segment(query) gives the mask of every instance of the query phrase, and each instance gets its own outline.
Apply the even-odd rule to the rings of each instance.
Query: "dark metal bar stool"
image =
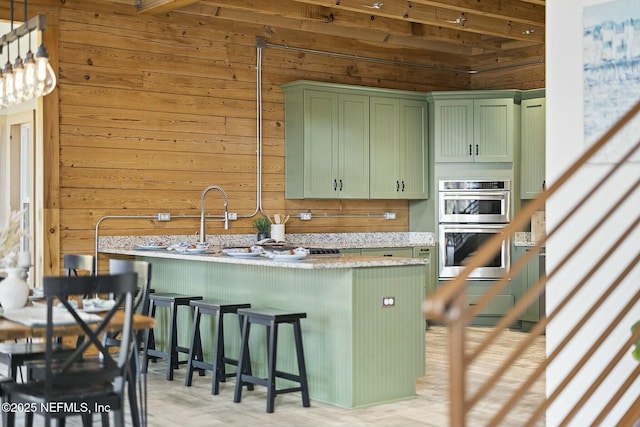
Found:
[[[242,321],[242,339],[239,360],[239,368],[237,372],[234,399],[234,403],[241,402],[242,388],[245,384],[255,384],[267,387],[267,413],[273,413],[276,394],[287,393],[301,391],[303,406],[308,408],[310,405],[305,362],[303,348],[300,319],[308,317],[306,313],[286,311],[268,307],[264,308],[241,309],[237,312]],[[266,326],[268,345],[268,369],[267,378],[259,378],[252,375],[249,369],[249,337],[251,325],[255,323]],[[298,366],[298,375],[277,370],[276,365],[278,326],[284,323],[293,325],[294,336]],[[276,389],[276,377],[278,377],[299,383],[299,387],[294,387],[280,390]]]
[[[212,371],[212,394],[216,396],[219,392],[219,386],[220,382],[225,382],[226,378],[235,377],[237,373],[226,373],[226,364],[238,366],[238,360],[231,358],[225,356],[224,343],[224,316],[228,314],[237,314],[238,310],[251,307],[250,303],[233,303],[221,301],[207,300],[194,300],[189,303],[193,309],[193,329],[185,382],[185,386],[192,386],[193,370],[199,368],[203,374],[203,370],[207,370]],[[202,354],[202,347],[200,329],[200,321],[202,315],[207,315],[214,316],[216,324],[213,343],[214,355],[213,363],[208,363],[204,362]],[[242,328],[242,324],[240,320],[240,328]]]
[[[167,351],[160,351],[155,348],[155,337],[153,329],[148,329],[146,333],[144,350],[145,354],[144,372],[146,373],[148,368],[148,361],[150,357],[161,358],[167,360],[167,380],[173,380],[173,370],[177,369],[178,365],[187,362],[178,360],[178,353],[189,354],[189,348],[178,345],[177,330],[177,311],[178,307],[183,306],[190,307],[190,302],[194,300],[202,300],[203,296],[188,295],[173,293],[155,293],[149,295],[149,316],[155,317],[156,307],[165,307],[169,309],[170,323],[169,321],[168,342]]]

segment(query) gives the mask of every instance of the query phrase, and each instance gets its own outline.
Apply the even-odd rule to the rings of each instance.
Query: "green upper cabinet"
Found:
[[[286,154],[286,182],[285,197],[290,198],[369,198],[369,97],[361,95],[294,86],[285,90]]]
[[[285,198],[403,199],[428,198],[427,181],[426,101],[424,94],[410,92],[303,81],[282,84],[285,100]]]
[[[530,99],[523,99],[521,112],[522,116],[521,155],[521,199],[534,199],[545,186],[545,143],[546,121],[545,112],[546,108],[545,97]]]
[[[476,91],[472,92],[435,92],[428,95],[433,105],[433,127],[435,158],[435,162],[513,162],[513,151],[517,128],[515,115],[517,110],[515,106],[519,99],[519,91]]]
[[[333,181],[337,175],[338,165],[338,95],[317,91],[305,91],[304,96],[304,108],[300,111],[307,111],[303,119],[304,138],[302,140],[304,144],[303,156],[303,166],[304,182],[303,194],[314,195],[318,197],[333,197]]]
[[[427,102],[422,100],[371,96],[370,101],[371,116],[370,135],[370,198],[375,199],[426,199],[428,195],[428,181],[427,177],[428,165],[428,152],[426,126],[426,116]]]
[[[332,184],[332,188],[339,198],[345,198],[356,199],[369,197],[369,100],[367,96],[348,94],[338,94],[339,108],[339,118],[338,127],[339,131],[338,148],[338,166]],[[316,163],[315,159],[309,159],[311,163]]]

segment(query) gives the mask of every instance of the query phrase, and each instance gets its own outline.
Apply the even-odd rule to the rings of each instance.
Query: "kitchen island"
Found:
[[[201,295],[205,298],[213,298],[305,312],[308,317],[302,321],[304,348],[311,399],[347,408],[355,408],[415,397],[416,379],[425,373],[425,338],[421,304],[424,297],[425,263],[424,259],[347,256],[312,256],[300,261],[275,261],[265,258],[236,258],[221,254],[186,255],[171,251],[147,251],[104,247],[100,252],[112,256],[129,256],[152,263],[152,287],[158,292],[177,292]],[[279,337],[278,370],[297,372],[292,332],[283,327]],[[265,334],[252,334],[251,350],[254,373],[265,373]],[[227,321],[225,325],[226,351],[232,358],[238,354],[239,328],[236,322]],[[212,360],[212,323],[207,319],[203,328],[205,359]],[[187,345],[191,322],[186,311],[178,321],[182,325],[179,338],[180,345]],[[166,313],[157,315],[158,329],[166,328]],[[160,346],[164,346],[161,330],[156,338]],[[278,379],[278,387],[288,386],[285,380]]]

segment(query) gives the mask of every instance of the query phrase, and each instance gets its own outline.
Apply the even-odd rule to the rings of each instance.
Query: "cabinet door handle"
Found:
[[[341,178],[339,181],[340,186],[339,184],[339,190],[342,191],[343,189],[343,183]]]
[[[402,182],[402,192],[406,191],[405,190],[405,184],[403,180]]]
[[[399,181],[396,181],[396,191],[398,192],[400,190],[400,186]]]
[[[543,191],[546,187],[546,182],[547,181],[543,180],[542,187]]]
[[[472,146],[473,145],[469,144],[469,156],[472,156]]]
[[[334,191],[337,191],[337,181],[338,180],[334,179],[334,185],[333,187]]]
[[[478,144],[475,145],[476,149],[476,153],[475,153],[477,157],[479,154],[479,148]]]

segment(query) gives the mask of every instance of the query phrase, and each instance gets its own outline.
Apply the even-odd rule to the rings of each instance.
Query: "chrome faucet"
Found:
[[[227,230],[229,229],[228,204],[227,196],[224,190],[218,186],[214,185],[206,188],[203,192],[201,198],[201,210],[200,233],[200,243],[204,243],[206,241],[205,222],[205,197],[207,193],[211,190],[217,190],[222,194],[224,202],[224,229]]]

